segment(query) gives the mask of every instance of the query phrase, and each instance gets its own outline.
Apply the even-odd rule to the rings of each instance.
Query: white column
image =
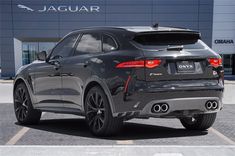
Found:
[[[18,69],[22,66],[22,41],[18,40],[19,39],[14,38],[14,55],[15,59],[14,57],[15,61],[15,73],[16,73]]]

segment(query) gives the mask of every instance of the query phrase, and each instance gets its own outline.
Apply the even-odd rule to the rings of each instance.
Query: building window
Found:
[[[231,75],[232,74],[233,62],[233,58],[231,54],[223,54],[222,56],[223,60],[224,72],[226,75]]]
[[[55,46],[56,42],[23,42],[22,47],[22,64],[25,65],[30,63],[37,59],[36,57],[36,53],[43,51],[46,51],[47,53],[47,55],[54,46]]]

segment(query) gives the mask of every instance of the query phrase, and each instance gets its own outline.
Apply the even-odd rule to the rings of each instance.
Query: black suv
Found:
[[[193,130],[205,130],[212,126],[215,120],[217,112],[222,109],[222,98],[224,86],[223,81],[223,70],[221,57],[207,46],[200,38],[200,33],[187,29],[164,27],[148,27],[101,27],[87,28],[74,31],[65,36],[52,50],[49,54],[42,52],[38,53],[38,60],[28,65],[21,67],[17,74],[14,84],[14,105],[16,117],[20,124],[31,124],[38,123],[43,111],[48,112],[65,113],[81,115],[85,117],[91,131],[94,135],[103,136],[114,134],[122,127],[123,121],[135,118],[147,118],[151,117],[172,118],[178,118],[185,128]]]

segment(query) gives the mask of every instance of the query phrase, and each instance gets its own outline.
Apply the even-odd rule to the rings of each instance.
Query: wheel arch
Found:
[[[85,99],[88,92],[92,87],[97,86],[101,87],[101,88],[104,92],[108,99],[111,110],[113,116],[115,116],[114,112],[115,113],[114,105],[113,101],[112,96],[108,87],[107,84],[98,78],[96,77],[94,77],[89,80],[87,82],[84,88],[83,96],[82,97],[82,106],[84,111]]]
[[[14,92],[18,84],[19,85],[20,83],[24,83],[25,85],[25,81],[21,78],[19,78],[15,80],[13,88],[13,90]]]
[[[34,107],[35,100],[33,94],[33,92],[29,85],[25,79],[21,77],[19,77],[15,79],[13,87],[13,98],[14,96],[14,92],[18,84],[19,86],[20,83],[24,83],[29,93],[30,97],[33,107]]]

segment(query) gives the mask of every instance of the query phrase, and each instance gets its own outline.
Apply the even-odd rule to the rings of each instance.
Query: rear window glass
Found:
[[[200,38],[199,34],[180,33],[162,33],[157,34],[144,34],[138,35],[133,39],[135,43],[140,46],[148,49],[154,47],[156,48],[157,45],[158,49],[166,48],[172,46],[179,46],[183,45],[183,48],[186,49],[203,49],[205,48],[205,44],[200,40]]]

